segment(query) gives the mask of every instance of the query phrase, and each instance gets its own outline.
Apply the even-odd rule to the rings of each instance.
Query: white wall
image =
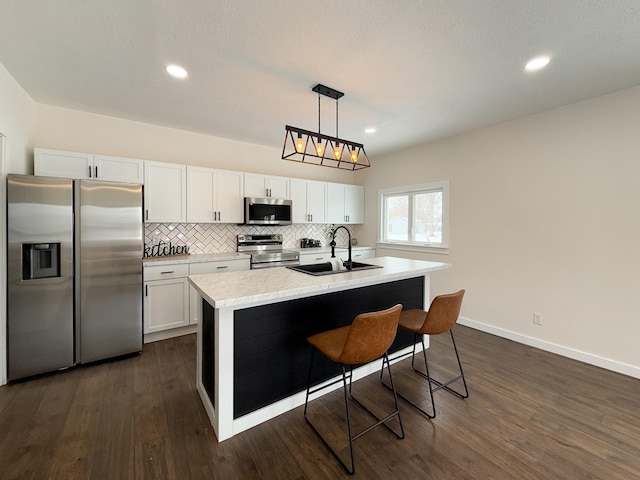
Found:
[[[408,257],[450,262],[455,268],[432,275],[432,289],[436,294],[466,288],[462,317],[476,327],[614,370],[640,377],[640,146],[640,86],[507,123],[372,159],[372,166],[365,175],[366,204],[376,205],[378,188],[449,179],[451,191],[451,246],[449,256],[406,253]],[[376,241],[377,213],[370,207],[359,237],[365,245]],[[532,324],[533,311],[543,313],[543,326]],[[378,249],[378,254],[395,255],[397,251]]]
[[[354,172],[301,164],[281,159],[282,150],[278,149],[128,120],[45,105],[38,105],[35,132],[30,146],[119,156],[216,168],[345,183],[354,183]],[[281,137],[284,142],[284,124]]]
[[[6,253],[5,188],[4,190],[6,172],[25,173],[28,155],[27,147],[35,118],[36,104],[24,91],[0,62],[0,195],[2,208],[0,208],[0,270],[1,274],[0,279],[0,385],[6,383],[6,275]]]
[[[36,104],[13,78],[0,62],[0,132],[6,136],[6,169],[5,173],[27,173],[28,158],[33,154],[28,150],[36,114]]]

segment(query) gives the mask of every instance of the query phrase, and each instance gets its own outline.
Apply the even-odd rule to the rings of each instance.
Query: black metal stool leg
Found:
[[[347,473],[354,474],[355,470],[354,460],[353,443],[356,439],[380,425],[384,426],[400,439],[404,439],[404,432],[399,410],[398,402],[391,374],[390,364],[386,352],[383,358],[383,370],[386,362],[394,396],[395,411],[383,418],[379,418],[356,398],[352,394],[352,376],[353,366],[349,365],[349,370],[348,374],[344,364],[340,364],[342,371],[342,379],[347,425],[347,432],[349,440],[349,447],[350,465],[345,462],[325,439],[319,431],[313,424],[307,416],[307,410],[309,395],[341,381],[337,380],[327,385],[311,390],[311,383],[313,360],[315,349],[312,352],[310,366],[310,370],[306,395],[304,413],[304,418],[318,436],[334,457],[342,466]],[[349,400],[351,399],[378,421],[353,436],[352,430]],[[400,428],[400,434],[397,433],[385,423],[396,416],[398,417]],[[349,382],[347,386],[347,375],[349,378]]]
[[[463,399],[468,398],[469,394],[461,363],[454,338],[453,331],[449,330],[450,335],[452,343],[456,357],[459,369],[460,374],[444,382],[439,381],[431,378],[431,382],[438,386],[432,390],[436,391],[442,388],[455,395]],[[464,388],[464,393],[459,392],[448,386],[458,380],[462,380]]]
[[[424,342],[424,336],[420,334],[414,334],[414,340],[413,349],[411,353],[412,358],[411,365],[413,370],[417,373],[426,378],[428,384],[431,403],[431,411],[426,410],[399,392],[396,394],[401,398],[409,403],[429,418],[432,419],[436,417],[436,412],[433,393],[441,389],[444,389],[463,399],[468,398],[469,394],[460,359],[452,330],[449,331],[460,373],[460,374],[444,382],[437,380],[430,376],[427,357],[426,348]],[[415,344],[418,336],[420,336],[420,341],[422,348],[425,370],[424,372],[418,369],[415,364]],[[448,386],[458,380],[462,380],[464,387],[464,393],[459,392]],[[382,379],[382,371],[381,373],[380,380],[385,387],[390,388]],[[396,358],[401,358],[409,355],[408,353]]]

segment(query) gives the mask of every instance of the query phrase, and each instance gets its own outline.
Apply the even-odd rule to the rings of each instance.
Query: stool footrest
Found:
[[[312,350],[309,374],[309,382],[306,397],[304,411],[304,417],[307,424],[309,424],[315,433],[329,450],[336,460],[340,463],[347,473],[354,474],[355,470],[353,452],[353,442],[360,437],[381,425],[390,431],[399,439],[404,439],[404,431],[398,405],[397,395],[393,386],[393,380],[388,357],[386,352],[383,357],[382,372],[386,364],[390,379],[394,402],[395,410],[385,417],[381,418],[376,415],[358,399],[352,395],[352,372],[353,366],[349,365],[348,374],[344,364],[340,364],[342,371],[342,377],[330,383],[311,390],[311,373],[314,354]],[[307,416],[307,409],[309,401],[309,395],[324,389],[339,382],[343,383],[344,400],[346,413],[347,429],[347,436],[349,440],[350,465],[347,465]],[[351,418],[349,404],[351,400],[358,405],[377,421],[358,433],[352,436],[351,427]],[[399,434],[386,423],[397,416],[400,428]],[[347,386],[347,377],[349,381]]]

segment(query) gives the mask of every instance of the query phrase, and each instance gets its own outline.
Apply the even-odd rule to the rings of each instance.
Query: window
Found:
[[[448,181],[426,184],[380,190],[380,232],[379,243],[407,247],[442,249],[448,249],[448,213],[449,189]]]

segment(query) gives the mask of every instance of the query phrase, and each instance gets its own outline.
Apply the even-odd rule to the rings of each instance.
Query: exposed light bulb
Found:
[[[342,153],[338,142],[336,142],[336,146],[334,150],[334,158],[338,160],[342,159],[341,158],[341,155]]]
[[[316,146],[316,151],[318,156],[322,156],[324,151],[324,148],[321,142],[321,140],[322,139],[318,138],[318,142]]]
[[[298,134],[298,137],[296,143],[296,150],[298,153],[302,153],[304,150],[304,143],[302,139],[301,134]]]
[[[358,161],[358,154],[356,150],[354,149],[352,149],[350,157],[352,162],[355,163]]]

